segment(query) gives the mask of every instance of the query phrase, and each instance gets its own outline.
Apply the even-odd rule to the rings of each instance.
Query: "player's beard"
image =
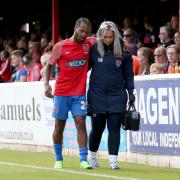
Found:
[[[84,36],[80,36],[79,34],[75,33],[74,36],[74,40],[77,42],[81,42],[83,41],[88,37]]]

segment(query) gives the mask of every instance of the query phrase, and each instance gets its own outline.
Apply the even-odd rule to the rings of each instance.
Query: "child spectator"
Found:
[[[151,63],[150,70],[150,75],[155,74],[164,74],[164,68],[162,64],[158,63],[153,63],[152,65]]]

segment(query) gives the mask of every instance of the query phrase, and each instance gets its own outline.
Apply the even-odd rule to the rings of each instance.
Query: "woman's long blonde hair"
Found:
[[[103,38],[102,38],[105,32],[108,30],[112,31],[114,33],[113,50],[115,56],[120,57],[122,56],[122,52],[121,41],[120,43],[121,36],[119,31],[115,23],[111,21],[105,21],[101,23],[96,35],[97,39],[97,45],[98,51],[101,57],[103,57],[105,53],[103,42]]]

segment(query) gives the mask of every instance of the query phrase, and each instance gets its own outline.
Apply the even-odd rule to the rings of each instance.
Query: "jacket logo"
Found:
[[[121,60],[117,59],[119,60],[116,60],[116,66],[119,68],[121,65]]]
[[[103,58],[98,58],[98,62],[103,62]]]

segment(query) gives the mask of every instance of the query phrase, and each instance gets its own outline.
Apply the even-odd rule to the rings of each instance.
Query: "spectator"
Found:
[[[16,46],[17,42],[16,44],[16,39],[14,38],[10,38],[5,45],[5,50],[9,52],[7,53],[11,54],[12,51],[16,49],[17,49]]]
[[[132,18],[129,17],[125,17],[123,21],[123,25],[122,30],[123,32],[129,28],[132,28],[133,26],[133,22]]]
[[[152,65],[151,63],[150,70],[150,75],[157,74],[164,74],[164,68],[162,64],[158,63],[153,63]]]
[[[44,80],[44,70],[46,65],[49,61],[51,56],[51,54],[47,54],[47,53],[41,56],[41,62],[42,68],[40,72],[42,78],[40,79],[43,80]],[[54,79],[52,76],[50,78],[51,80]]]
[[[36,81],[40,81],[41,77],[40,70],[41,72],[42,65],[38,63],[36,63],[32,57],[30,55],[26,54],[27,55],[23,56],[23,63],[25,67],[26,68],[28,73],[27,74],[27,82]]]
[[[179,45],[180,47],[180,32],[178,32],[180,31],[176,32],[174,36],[175,44]]]
[[[141,45],[141,47],[148,47],[152,49],[153,51],[156,48],[158,43],[159,43],[159,39],[155,28],[154,25],[153,21],[151,20],[150,19],[148,16],[145,16],[144,19],[144,26],[143,31],[139,34],[139,38]]]
[[[179,30],[179,14],[173,14],[171,17],[171,26],[174,31],[174,32],[178,32]]]
[[[167,26],[162,26],[161,28],[160,26],[159,39],[160,37],[160,42],[162,46],[167,48],[169,45],[174,44],[175,44],[174,39],[173,41],[174,36],[174,32],[173,29]]]
[[[137,44],[136,32],[131,28],[126,29],[123,33],[123,34],[124,50],[131,53],[133,55],[137,55],[137,46],[136,42]]]
[[[150,74],[150,67],[153,62],[154,64],[154,57],[153,52],[150,48],[146,47],[140,47],[142,48],[138,49],[137,53],[139,65],[140,65],[139,74],[137,75],[146,75]]]
[[[12,74],[11,79],[10,81],[13,82],[26,82],[27,80],[27,71],[24,66],[22,60],[24,53],[22,50],[15,50],[11,52],[11,64],[15,69],[14,68],[14,73]]]
[[[168,62],[167,56],[166,53],[166,48],[162,46],[158,47],[157,47],[154,52],[155,62],[158,63],[162,64],[164,68],[164,73],[167,73],[169,63]]]
[[[39,41],[29,41],[28,50],[28,54],[32,57],[35,62],[40,64],[41,50],[40,44]]]
[[[41,50],[42,56],[45,52],[46,54],[46,49],[48,46],[50,41],[47,34],[44,33],[41,37],[40,42]]]
[[[168,60],[170,64],[168,70],[168,72],[169,74],[174,73],[180,73],[180,46],[175,44],[173,45],[171,45],[167,47],[167,54]]]
[[[133,63],[133,71],[135,76],[139,74],[139,72],[140,66],[138,61],[138,57],[134,55],[132,55]]]
[[[24,38],[26,37],[21,37],[17,42],[17,49],[22,50],[24,54],[28,53],[28,44],[26,39]]]
[[[5,50],[2,50],[0,53],[0,62],[1,60],[0,69],[0,76],[1,82],[8,82],[10,79],[12,73],[12,69],[9,55],[9,52]]]

